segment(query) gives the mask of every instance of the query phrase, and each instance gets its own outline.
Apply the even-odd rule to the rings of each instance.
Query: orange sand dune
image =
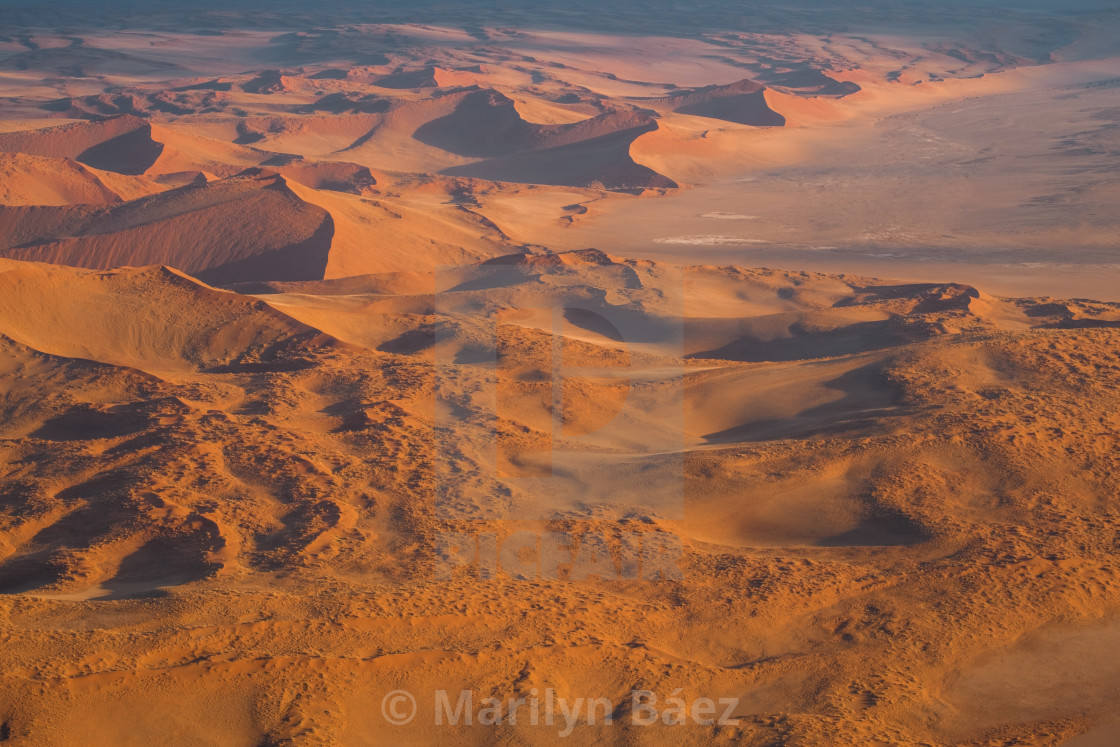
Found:
[[[643,744],[844,745],[1112,745],[1120,687],[1120,351],[1117,19],[1102,2],[936,5],[724,2],[263,4],[5,4],[0,55],[0,743],[119,745]],[[658,699],[654,723],[641,724],[635,689]],[[474,701],[459,716],[439,709],[438,693]]]
[[[360,164],[338,160],[320,161],[291,154],[279,154],[183,132],[160,124],[155,133],[167,143],[143,179],[96,171],[75,162],[68,181],[60,180],[51,160],[18,154],[4,156],[13,165],[7,187],[11,206],[1,211],[6,256],[99,268],[164,262],[216,282],[332,277],[407,269],[418,261],[427,266],[454,263],[508,251],[511,241],[497,225],[471,208],[475,189],[494,189],[498,185],[439,177],[387,176]],[[58,128],[8,133],[13,137],[58,135]],[[123,202],[127,204],[101,209],[74,205]],[[381,191],[402,188],[407,191],[382,198]],[[348,193],[356,199],[333,197],[324,192]],[[173,190],[158,198],[151,195],[169,188]],[[276,164],[262,171],[261,163]],[[48,180],[32,175],[46,173]]]
[[[37,264],[8,262],[0,265],[0,334],[43,353],[154,371],[210,369],[270,360],[286,351],[312,349],[330,342],[328,337],[293,320],[261,302],[214,289],[167,267],[158,267],[97,272]]]
[[[153,196],[103,208],[5,207],[0,216],[5,243],[0,256],[104,269],[126,265],[168,264],[208,279],[229,282],[252,279],[310,279],[321,277],[327,262],[334,227],[327,212],[298,198],[279,175],[266,173],[191,185]]]
[[[644,133],[656,128],[655,122],[645,126],[640,126],[567,145],[492,158],[467,165],[445,169],[442,173],[500,181],[566,186],[573,186],[622,191],[641,192],[648,189],[672,189],[678,186],[673,180],[635,161],[630,154],[630,144]]]
[[[224,177],[233,176],[248,167],[258,166],[276,154],[232,142],[235,134],[227,141],[209,137],[205,134],[198,134],[192,129],[173,128],[157,123],[153,128],[153,134],[164,146],[159,155],[147,168],[145,174],[157,175],[189,171],[202,171]]]
[[[98,170],[68,159],[57,159],[32,156],[21,153],[0,153],[0,205],[47,205],[102,204],[137,198],[164,190],[163,186],[149,180]]]
[[[339,113],[333,116],[318,112],[296,117],[290,116],[265,118],[257,117],[248,118],[238,124],[235,142],[261,149],[305,155],[324,155],[345,151],[353,147],[369,134],[380,130],[386,121],[392,118],[393,112],[382,113],[386,108],[381,106],[378,112],[366,113]],[[368,164],[377,167],[387,167],[383,164]]]
[[[78,122],[40,129],[0,133],[0,151],[58,158],[69,158],[99,169],[127,174],[138,174],[149,168],[160,154],[163,146],[152,139],[151,125],[137,118],[128,115],[95,122]]]
[[[751,126],[783,126],[786,121],[784,116],[770,107],[765,95],[765,87],[747,78],[734,84],[709,86],[704,88],[678,92],[668,97],[649,99],[648,104],[657,107],[664,107],[671,111],[723,120]]]
[[[646,115],[630,112],[609,112],[596,117],[569,124],[553,125],[540,125],[527,122],[520,116],[513,99],[493,90],[478,90],[463,94],[452,113],[428,123],[418,129],[415,135],[421,142],[469,157],[489,157],[507,155],[521,151],[564,146],[633,129],[651,127],[653,120]]]
[[[247,93],[260,94],[271,94],[292,91],[294,79],[278,70],[265,70],[247,82],[241,84],[240,88]]]
[[[478,77],[468,72],[446,69],[436,66],[413,70],[404,70],[376,79],[377,87],[396,89],[435,88],[473,85],[477,83]]]
[[[378,192],[374,188],[378,181],[377,176],[367,167],[352,163],[340,162],[314,163],[300,160],[275,168],[278,172],[287,178],[314,189],[352,193],[361,195]]]
[[[1072,645],[1085,652],[1116,638],[1105,615],[1120,599],[1110,542],[1117,529],[1107,500],[1116,487],[1115,355],[1120,306],[1082,301],[996,299],[961,284],[897,284],[858,277],[716,267],[674,268],[586,251],[560,255],[511,255],[427,277],[414,273],[323,281],[256,284],[259,300],[213,289],[165,268],[92,271],[0,260],[0,433],[5,438],[0,584],[5,635],[33,646],[34,658],[7,646],[11,674],[0,679],[8,733],[64,742],[95,723],[106,738],[187,741],[220,731],[222,743],[315,739],[356,743],[401,739],[378,705],[391,688],[416,692],[420,712],[408,735],[421,741],[487,742],[490,726],[436,723],[429,692],[443,686],[482,692],[550,687],[567,697],[598,692],[624,714],[614,726],[577,721],[574,736],[585,743],[651,734],[629,724],[629,688],[713,694],[734,701],[734,727],[694,726],[697,738],[864,744],[889,729],[898,743],[1025,741],[1038,731],[1069,737],[1105,728],[1113,713],[1107,696],[1019,698],[1007,685]],[[448,530],[513,542],[514,532],[570,532],[608,553],[591,578],[567,561],[556,578],[444,566],[437,541]],[[625,546],[671,536],[686,581],[627,581]],[[626,507],[621,520],[585,503],[545,503],[547,523],[524,477],[550,442],[554,498],[605,489]],[[1064,658],[1046,682],[1109,691],[1116,671]],[[175,696],[176,719],[110,718],[149,702],[156,687]],[[563,428],[551,431],[552,357],[557,345],[572,376],[563,383]],[[673,464],[682,482],[681,510],[651,501],[648,492]],[[555,728],[527,722],[506,727],[520,742],[563,743]],[[672,321],[688,322],[676,351],[742,347],[722,358],[674,358]],[[355,338],[348,346],[294,318],[318,319]],[[683,416],[673,452],[661,441],[675,408]],[[337,608],[328,621],[308,624],[309,600]],[[969,705],[980,689],[998,694],[993,711]],[[132,621],[126,638],[110,622],[123,613]]]
[[[464,95],[452,113],[427,123],[416,130],[415,137],[422,142],[466,157],[486,157],[485,161],[445,169],[443,173],[503,181],[576,186],[597,186],[601,188],[626,190],[677,186],[673,182],[632,161],[626,151],[635,138],[658,127],[649,116],[631,112],[608,112],[596,117],[566,124],[544,125],[530,123],[522,118],[512,99],[494,91],[479,90]]]
[[[413,198],[394,200],[346,194],[347,190],[327,191],[304,189],[294,182],[288,185],[304,202],[324,209],[330,218],[332,229],[329,257],[321,278],[335,278],[452,265],[509,251],[514,244],[497,225],[456,201],[447,191],[437,188],[433,194],[424,194]],[[256,280],[277,279],[260,276]]]

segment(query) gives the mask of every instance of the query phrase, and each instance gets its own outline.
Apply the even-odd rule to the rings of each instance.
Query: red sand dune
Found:
[[[296,161],[287,165],[275,167],[277,171],[285,177],[315,189],[361,194],[374,193],[378,179],[368,167],[357,164],[344,162],[310,162]]]
[[[747,78],[728,85],[715,85],[675,93],[670,96],[646,100],[651,105],[664,107],[680,113],[713,118],[753,126],[783,126],[786,118],[770,108],[764,95],[766,87]]]
[[[99,169],[126,174],[141,174],[156,161],[163,149],[162,144],[153,140],[150,124],[134,116],[127,115],[98,121],[77,122],[41,129],[0,133],[0,151],[59,158],[70,158]]]
[[[217,290],[168,267],[127,268],[105,272],[37,264],[0,261],[0,334],[45,353],[152,370],[199,370],[273,359],[335,343],[332,338],[293,319],[262,302],[233,293]]]
[[[476,163],[447,169],[442,173],[503,181],[579,186],[594,186],[608,189],[633,190],[676,187],[673,181],[633,161],[629,154],[629,145],[640,135],[657,129],[656,119],[637,112],[612,111],[574,123],[547,125],[531,123],[521,117],[512,99],[496,91],[483,89],[462,93],[452,113],[421,125],[413,135],[419,141],[459,155],[489,159]]]
[[[471,73],[431,66],[415,70],[403,70],[387,75],[376,80],[374,84],[381,88],[400,89],[434,88],[471,85],[477,82],[478,76]]]
[[[243,92],[257,94],[270,94],[286,92],[292,90],[293,78],[283,73],[279,70],[267,70],[261,72],[255,77],[240,86]]]
[[[530,151],[490,159],[467,165],[446,169],[441,173],[500,181],[587,187],[611,190],[640,192],[649,189],[672,189],[678,186],[676,182],[643,165],[636,163],[630,155],[630,145],[639,135],[656,129],[656,123],[652,121],[647,125],[619,131],[567,145]]]
[[[522,118],[513,99],[497,91],[481,89],[453,95],[458,99],[452,112],[419,127],[414,136],[420,141],[460,155],[471,157],[495,157],[524,151],[562,146],[596,138],[622,131],[642,128],[655,129],[655,121],[647,115],[635,112],[612,111],[575,123],[547,125],[531,123]]]
[[[0,256],[101,269],[130,265],[168,264],[210,281],[321,279],[334,231],[329,213],[298,198],[278,174],[266,172],[187,186],[126,203],[100,208],[12,207],[0,209],[0,234],[4,241]]]
[[[0,31],[0,357],[0,743],[284,745],[438,744],[1087,745],[1115,742],[1120,640],[1120,303],[1085,300],[1117,275],[1115,24],[1105,15],[942,6],[926,9],[771,3],[761,15],[726,2],[699,13],[695,3],[563,3],[400,3],[266,9],[149,3],[69,28],[77,2],[4,12],[57,30]],[[430,708],[435,689],[484,696],[599,698],[616,723],[530,724],[437,723]],[[671,700],[727,696],[735,724],[629,725],[634,687]],[[383,695],[401,688],[418,697],[418,718],[403,728],[388,722]],[[446,532],[477,534],[477,559],[447,566]],[[651,540],[669,541],[659,581],[649,575]],[[34,131],[44,112],[87,120]],[[1075,300],[1050,299],[1055,280],[1079,286]],[[607,192],[670,187],[691,186],[644,198]],[[416,6],[453,18],[418,24]],[[570,534],[558,558],[544,535]],[[984,294],[980,266],[1003,295]]]
[[[19,153],[0,153],[0,205],[44,205],[103,204],[121,201],[121,195],[115,191],[98,176],[98,172],[72,160],[32,156]],[[149,191],[158,191],[158,187],[153,186]]]

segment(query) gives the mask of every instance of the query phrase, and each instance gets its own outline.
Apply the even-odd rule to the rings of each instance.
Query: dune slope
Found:
[[[312,279],[321,277],[328,259],[334,226],[328,213],[299,199],[276,173],[263,172],[209,183],[193,184],[153,196],[100,208],[10,207],[0,211],[4,243],[0,256],[99,269],[156,264],[168,264],[210,281],[229,282],[253,279]]]

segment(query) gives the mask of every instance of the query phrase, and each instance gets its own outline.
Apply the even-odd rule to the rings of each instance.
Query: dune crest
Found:
[[[161,191],[165,188],[150,181],[93,169],[70,159],[59,159],[31,156],[21,153],[0,153],[0,205],[51,206],[105,204],[131,199]]]
[[[269,360],[330,344],[329,337],[286,316],[262,302],[214,289],[180,272],[161,266],[100,272],[26,263],[0,266],[0,287],[4,288],[0,314],[0,333],[42,353],[155,371],[213,369]]]
[[[729,85],[715,85],[689,91],[679,91],[670,96],[648,100],[651,105],[664,107],[671,111],[759,127],[784,126],[787,120],[782,114],[772,109],[765,95],[766,87],[748,78]]]
[[[0,151],[56,158],[69,158],[95,168],[126,174],[141,174],[154,163],[162,150],[162,144],[153,140],[151,125],[129,114],[99,121],[77,122],[33,130],[0,133]]]
[[[130,265],[167,264],[210,280],[311,279],[321,277],[329,255],[333,226],[328,213],[299,199],[279,174],[262,173],[191,185],[125,203],[79,210],[44,207],[5,207],[0,215],[7,245],[0,250],[0,256],[101,269]]]

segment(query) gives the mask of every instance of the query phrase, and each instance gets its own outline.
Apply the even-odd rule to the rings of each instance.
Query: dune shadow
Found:
[[[409,330],[394,338],[378,345],[376,351],[404,355],[413,355],[431,349],[437,342],[437,328],[432,325],[425,325],[417,329]]]
[[[412,134],[418,142],[466,157],[485,158],[505,155],[532,147],[541,127],[525,121],[516,110],[513,100],[495,91],[477,89],[464,96],[451,113],[423,124]]]
[[[63,577],[63,570],[60,565],[54,562],[53,552],[49,549],[45,549],[8,559],[0,564],[0,594],[18,594],[32,591],[59,582]]]
[[[866,519],[847,531],[822,539],[815,543],[818,547],[891,547],[915,545],[930,539],[930,534],[904,515],[887,515],[881,513]]]
[[[100,410],[87,406],[76,407],[65,413],[48,419],[29,435],[33,437],[50,441],[82,441],[86,440],[116,438],[134,435],[148,427],[149,417],[138,407],[127,405],[120,405],[104,410]]]
[[[836,329],[821,331],[809,331],[799,324],[791,325],[791,337],[768,340],[761,340],[752,336],[740,337],[718,348],[688,354],[688,358],[727,360],[745,362],[786,362],[846,356],[890,348],[912,341],[911,337],[889,320],[856,323]]]
[[[887,421],[906,413],[898,403],[898,395],[894,386],[886,379],[880,363],[873,363],[847,372],[836,378],[821,384],[823,388],[839,391],[844,395],[837,400],[805,409],[792,418],[773,418],[753,421],[730,428],[704,435],[705,443],[714,444],[757,442],[827,435],[837,435],[859,431],[866,432],[880,432],[887,427]]]
[[[635,161],[630,154],[631,145],[639,136],[657,129],[656,122],[558,146],[516,152],[445,169],[439,173],[449,176],[460,176],[506,182],[596,188],[619,192],[639,192],[649,189],[677,189],[677,182],[650,168]]]
[[[114,576],[100,585],[107,593],[95,597],[100,600],[108,600],[130,598],[154,598],[168,595],[166,587],[183,585],[204,579],[215,570],[214,566],[205,560],[198,548],[187,547],[183,538],[156,537],[122,559]]]
[[[598,335],[615,342],[625,342],[625,337],[611,321],[602,315],[588,309],[577,307],[564,307],[564,319],[572,325],[584,330]]]
[[[687,104],[676,109],[680,113],[717,119],[757,127],[780,127],[786,125],[786,118],[768,106],[762,91],[733,96],[714,98],[708,101]]]
[[[76,161],[100,170],[132,175],[141,174],[151,167],[163,152],[164,145],[152,139],[151,126],[146,124],[138,128],[88,148],[76,157]]]

